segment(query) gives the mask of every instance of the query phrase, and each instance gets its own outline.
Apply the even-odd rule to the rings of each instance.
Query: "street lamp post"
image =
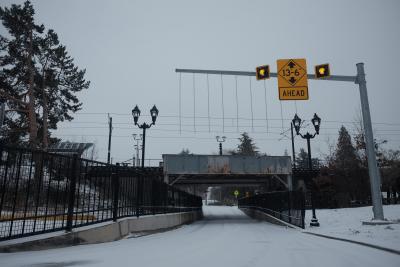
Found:
[[[300,133],[301,121],[301,120],[296,113],[292,122],[292,123],[295,129],[297,135],[300,135],[302,138],[307,140],[308,158],[308,167],[310,175],[311,175],[312,167],[312,162],[311,151],[310,140],[314,138],[317,135],[319,135],[320,126],[321,120],[317,115],[315,112],[313,119],[311,121],[315,129],[315,133],[311,134],[308,132],[304,135]],[[311,197],[312,215],[312,219],[310,223],[310,226],[320,226],[320,225],[317,218],[316,217],[315,207],[314,190],[314,184],[310,177],[309,177],[311,184]]]
[[[296,164],[295,151],[294,141],[293,126],[293,122],[291,122],[291,135],[292,147],[292,151],[293,165],[295,168]]]
[[[223,137],[217,136],[216,137],[217,142],[219,142],[219,155],[222,155],[222,143],[225,142],[226,138],[226,136],[221,136]]]
[[[150,128],[153,125],[155,125],[155,122],[157,118],[159,112],[155,105],[154,105],[150,111],[150,112],[152,119],[152,123],[148,124],[147,123],[143,123],[140,125],[138,124],[138,120],[141,112],[140,111],[137,105],[136,105],[134,109],[132,110],[132,114],[134,121],[135,125],[139,126],[138,127],[138,128],[143,129],[142,140],[142,162],[141,167],[144,168],[145,152],[145,143],[146,129]]]

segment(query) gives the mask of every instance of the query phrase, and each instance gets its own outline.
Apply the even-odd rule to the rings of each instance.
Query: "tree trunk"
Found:
[[[35,105],[34,82],[34,73],[32,64],[33,50],[33,45],[32,28],[29,35],[28,58],[27,57],[28,64],[29,79],[28,94],[29,98],[28,107],[29,131],[29,143],[32,148],[36,148],[37,142],[37,124],[35,110]]]
[[[28,54],[27,61],[27,65],[29,77],[28,92],[29,102],[27,103],[28,109],[29,138],[29,146],[34,149],[38,148],[37,147],[37,130],[38,130],[36,117],[35,106],[34,78],[33,57],[33,36],[32,29],[30,29],[29,36],[29,44],[27,44]],[[40,198],[41,184],[43,179],[42,174],[42,170],[43,166],[42,161],[42,154],[38,152],[33,152],[32,150],[33,155],[34,167],[34,186],[33,201],[39,206]]]
[[[42,80],[42,91],[43,111],[43,137],[42,142],[44,152],[45,151],[47,151],[48,147],[48,102],[47,96],[45,88],[46,75],[45,68],[46,66],[43,67]]]
[[[43,90],[43,150],[47,151],[48,147],[48,109],[47,96],[45,90]]]

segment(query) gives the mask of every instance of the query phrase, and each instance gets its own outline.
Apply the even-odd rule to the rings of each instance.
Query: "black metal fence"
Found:
[[[280,192],[273,192],[256,195],[250,197],[242,198],[238,200],[238,204],[239,208],[245,208],[257,210],[261,211],[286,222],[300,227],[304,229],[305,203],[305,196],[303,192],[299,191],[284,191]]]
[[[202,204],[201,198],[179,190],[162,182],[162,168],[142,168],[122,167],[78,158],[77,156],[67,156],[26,149],[0,146],[0,240],[10,239],[60,230],[70,230],[76,227],[107,221],[129,216],[137,216],[176,212],[194,211],[201,208]]]

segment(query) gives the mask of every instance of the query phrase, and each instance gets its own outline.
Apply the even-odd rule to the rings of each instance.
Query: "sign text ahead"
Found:
[[[279,97],[280,100],[309,100],[308,89],[307,68],[305,59],[282,59],[277,61],[277,69],[278,71],[277,75],[278,79]]]

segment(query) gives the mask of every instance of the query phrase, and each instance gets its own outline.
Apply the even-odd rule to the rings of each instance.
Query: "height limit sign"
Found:
[[[277,61],[277,68],[278,72],[277,75],[278,79],[279,97],[280,100],[309,100],[306,60],[304,59],[281,59]]]

